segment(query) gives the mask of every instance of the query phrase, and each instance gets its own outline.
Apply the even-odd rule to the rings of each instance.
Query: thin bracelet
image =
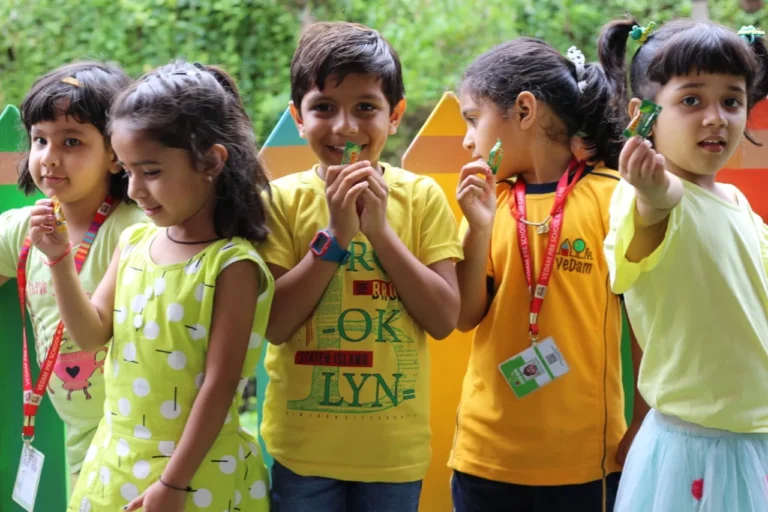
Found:
[[[53,261],[52,262],[41,258],[42,262],[46,265],[50,267],[54,266],[60,262],[67,256],[71,253],[73,246],[71,242],[72,241],[70,241],[67,249],[60,257]]]
[[[171,485],[167,483],[162,480],[162,477],[159,477],[159,482],[166,487],[171,489],[174,490],[183,492],[192,493],[196,492],[195,490],[190,487],[192,486],[188,486],[185,488],[183,488]]]

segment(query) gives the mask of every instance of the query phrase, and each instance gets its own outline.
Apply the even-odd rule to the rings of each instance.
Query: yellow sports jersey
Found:
[[[407,312],[368,239],[360,232],[347,247],[352,255],[346,263],[340,266],[308,323],[281,346],[269,346],[265,364],[270,380],[266,391],[262,435],[270,453],[277,461],[298,474],[364,482],[408,482],[423,479],[430,461],[429,395],[430,367],[426,333]],[[433,180],[382,163],[388,191],[387,222],[421,263],[428,266],[439,261],[462,258],[456,223],[441,187]],[[315,232],[328,227],[329,217],[323,182],[314,169],[273,181],[269,226],[271,233],[259,251],[267,262],[290,270],[307,254]]]
[[[670,214],[664,240],[649,256],[637,263],[629,262],[624,255],[634,235],[635,192],[633,187],[623,180],[617,188],[611,206],[611,230],[605,245],[614,291],[625,294],[627,311],[644,354],[639,375],[639,389],[648,404],[665,414],[707,427],[742,433],[768,433],[768,242],[768,229],[750,207],[746,198],[731,185],[719,185],[734,193],[738,204],[731,204],[696,185],[684,180],[684,197]]]
[[[621,469],[614,460],[618,445],[626,429],[620,360],[621,328],[621,299],[611,292],[602,244],[608,230],[608,215],[610,198],[619,178],[615,171],[602,167],[586,170],[567,198],[559,246],[550,282],[538,320],[541,339],[552,336],[570,368],[568,373],[521,399],[516,398],[499,369],[499,365],[531,346],[529,335],[529,292],[518,244],[517,225],[510,211],[510,203],[514,201],[514,185],[505,181],[497,185],[497,207],[488,262],[489,290],[492,296],[488,312],[476,330],[458,412],[455,441],[449,464],[453,469],[490,480],[526,485],[561,485],[585,483]],[[527,219],[534,222],[546,219],[554,203],[556,183],[526,186]],[[549,237],[528,226],[535,282],[539,276]]]

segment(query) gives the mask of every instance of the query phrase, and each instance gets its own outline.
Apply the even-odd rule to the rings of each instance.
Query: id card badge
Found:
[[[13,500],[28,512],[32,512],[33,510],[38,490],[44,459],[44,455],[28,443],[24,443],[22,450],[21,458],[12,496]]]
[[[545,385],[567,373],[570,369],[551,336],[540,342],[537,342],[525,350],[500,364],[499,369],[511,388],[516,397],[520,399],[532,393]]]

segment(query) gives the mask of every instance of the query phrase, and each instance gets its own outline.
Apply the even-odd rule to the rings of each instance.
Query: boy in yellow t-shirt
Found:
[[[274,459],[272,503],[277,511],[417,511],[421,484],[430,461],[429,396],[429,358],[425,335],[443,339],[455,328],[460,305],[454,262],[462,256],[456,225],[445,196],[435,181],[378,161],[388,136],[395,133],[406,106],[398,54],[375,30],[351,23],[320,23],[310,27],[300,41],[291,66],[292,116],[320,162],[313,169],[276,180],[272,185],[272,203],[269,219],[271,234],[261,251],[276,279],[276,292],[267,335],[271,343],[265,364],[270,380],[266,394],[262,435]],[[347,141],[362,146],[358,163],[340,165]]]

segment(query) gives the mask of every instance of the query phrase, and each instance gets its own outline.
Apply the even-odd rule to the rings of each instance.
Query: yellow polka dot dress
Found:
[[[83,512],[118,511],[158,480],[175,449],[204,378],[205,363],[217,276],[226,266],[241,260],[253,261],[260,269],[261,290],[240,385],[221,432],[191,482],[194,492],[188,494],[185,511],[269,511],[268,474],[256,439],[240,427],[237,404],[248,377],[253,376],[259,358],[274,291],[273,279],[265,264],[248,241],[238,238],[213,243],[188,261],[171,265],[154,265],[149,256],[150,243],[162,230],[151,223],[129,227],[120,239],[121,255],[117,279],[114,316],[114,338],[110,344],[105,369],[106,394],[105,415],[90,446],[68,510]]]

